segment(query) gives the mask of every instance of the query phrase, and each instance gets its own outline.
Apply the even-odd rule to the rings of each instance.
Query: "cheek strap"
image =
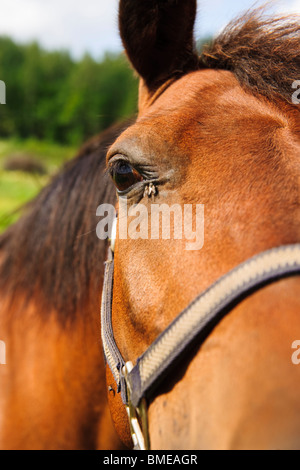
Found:
[[[110,258],[105,264],[105,272],[103,288],[101,311],[101,329],[104,354],[116,382],[124,404],[138,411],[143,399],[151,399],[157,391],[157,387],[169,374],[193,345],[200,345],[219,322],[228,313],[239,303],[254,292],[269,284],[286,277],[300,274],[300,244],[278,247],[259,254],[241,264],[217,280],[213,285],[196,297],[159,336],[138,359],[134,366],[130,363],[125,364],[114,338],[112,326],[112,308],[114,263],[112,251],[110,249]]]

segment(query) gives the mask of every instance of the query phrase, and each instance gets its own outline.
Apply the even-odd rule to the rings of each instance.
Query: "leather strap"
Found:
[[[121,394],[123,402],[127,404],[127,389],[122,371],[125,363],[115,341],[113,333],[112,322],[112,307],[113,287],[114,265],[113,253],[110,251],[109,259],[105,263],[104,277],[102,294],[101,309],[101,333],[104,356],[110,368],[117,385],[117,391]]]
[[[102,338],[105,355],[122,395],[123,402],[127,404],[127,396],[126,387],[130,388],[131,404],[137,408],[143,397],[151,398],[161,381],[168,375],[192,344],[201,344],[215,325],[241,301],[255,291],[269,284],[285,277],[300,274],[300,244],[279,247],[269,250],[253,257],[223,276],[185,308],[170,325],[150,346],[138,359],[136,364],[128,375],[125,382],[122,372],[124,361],[114,340],[111,319],[111,308],[113,289],[113,261],[111,261],[106,273],[103,291],[102,306]]]

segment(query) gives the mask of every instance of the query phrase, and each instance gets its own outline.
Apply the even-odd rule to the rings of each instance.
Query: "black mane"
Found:
[[[264,14],[266,7],[261,7],[246,14],[230,23],[225,29],[210,45],[205,48],[200,57],[199,64],[200,68],[206,68],[228,70],[234,74],[242,86],[255,95],[263,96],[272,101],[276,101],[279,97],[291,105],[293,92],[292,85],[294,81],[299,80],[300,74],[300,17],[296,15],[284,17],[269,17]],[[299,110],[299,106],[294,108]]]
[[[97,206],[103,202],[114,204],[116,199],[114,187],[105,173],[105,160],[107,149],[127,126],[123,124],[109,129],[84,145],[75,159],[67,163],[63,169],[53,180],[33,201],[26,206],[26,213],[0,237],[0,290],[14,300],[21,296],[26,300],[34,299],[45,312],[55,309],[62,318],[68,318],[84,307],[92,291],[94,300],[99,298],[104,263],[106,255],[107,241],[100,241],[96,235],[96,226],[99,220],[96,216]]]

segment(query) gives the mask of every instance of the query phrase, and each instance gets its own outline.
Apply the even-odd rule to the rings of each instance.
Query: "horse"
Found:
[[[107,153],[107,168],[118,194],[116,228],[111,255],[107,262],[108,279],[102,302],[113,333],[104,331],[103,342],[108,351],[106,358],[107,395],[115,427],[122,441],[132,449],[136,424],[146,440],[143,418],[134,386],[140,386],[142,372],[138,367],[152,346],[161,345],[164,333],[199,294],[204,293],[225,276],[227,288],[231,286],[226,275],[241,266],[237,277],[247,272],[247,261],[268,252],[297,245],[300,241],[300,107],[292,98],[300,73],[300,26],[298,17],[271,17],[261,8],[249,11],[229,24],[199,56],[195,46],[194,31],[197,0],[119,0],[119,28],[125,51],[134,70],[139,76],[139,109],[136,121],[117,138]],[[298,271],[261,285],[233,304],[199,341],[188,344],[184,355],[148,395],[143,396],[143,412],[148,416],[148,439],[152,450],[237,449],[300,449],[300,368],[291,361],[292,345],[300,336],[299,262]],[[199,205],[204,206],[204,240],[198,249],[188,249],[186,237],[150,237],[152,206],[182,207]],[[141,229],[130,235],[128,228],[132,222]],[[126,236],[120,227],[125,218],[128,222]],[[173,218],[169,224],[174,231],[176,223]],[[128,383],[122,396],[122,382]],[[137,206],[141,216],[135,219]],[[141,376],[130,374],[135,369]]]
[[[6,349],[6,365],[0,365],[0,448],[21,450],[70,449],[124,449],[115,431],[111,419],[106,397],[104,366],[100,334],[99,304],[103,275],[103,266],[108,242],[99,240],[96,235],[96,211],[98,204],[105,202],[115,204],[115,191],[105,172],[105,157],[107,149],[125,127],[124,123],[116,125],[87,142],[80,150],[76,158],[68,162],[36,198],[25,207],[22,217],[0,237],[0,299],[0,337]]]

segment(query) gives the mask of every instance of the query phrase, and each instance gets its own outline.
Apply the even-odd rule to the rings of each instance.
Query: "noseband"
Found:
[[[128,413],[134,448],[144,450],[149,448],[149,441],[147,429],[147,413],[146,400],[150,400],[156,391],[158,386],[179,362],[184,354],[195,344],[200,345],[212,330],[221,320],[227,314],[239,303],[254,292],[269,284],[286,277],[300,274],[300,244],[288,245],[272,249],[257,255],[236,267],[220,278],[186,307],[167,328],[148,348],[138,359],[134,367],[131,362],[125,362],[115,342],[112,326],[112,308],[114,265],[114,241],[110,249],[109,258],[105,264],[105,270],[101,309],[101,331],[104,354],[106,361],[110,368]]]

